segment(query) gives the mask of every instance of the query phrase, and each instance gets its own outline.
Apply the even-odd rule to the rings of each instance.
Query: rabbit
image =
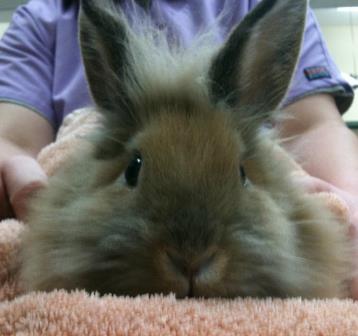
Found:
[[[142,18],[126,18],[112,0],[82,0],[80,16],[80,45],[90,91],[101,119],[101,127],[82,149],[50,179],[48,187],[41,192],[32,205],[23,245],[21,279],[27,290],[80,289],[106,294],[137,296],[142,294],[173,293],[177,298],[194,297],[280,297],[326,298],[347,296],[349,248],[345,226],[321,203],[292,183],[288,162],[273,160],[278,141],[273,133],[263,131],[264,125],[279,116],[279,107],[289,87],[299,57],[308,4],[306,0],[263,0],[231,33],[224,44],[216,44],[201,35],[192,48],[185,48],[178,42],[170,44],[164,31]]]

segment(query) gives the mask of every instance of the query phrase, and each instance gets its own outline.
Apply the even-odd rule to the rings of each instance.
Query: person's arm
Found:
[[[336,106],[334,99],[329,94],[317,94],[302,99],[286,107],[287,117],[281,124],[279,128],[281,138],[286,140],[283,144],[286,149],[293,154],[296,159],[305,170],[311,175],[319,178],[329,183],[358,197],[358,138],[345,124]]]
[[[350,211],[350,237],[355,247],[352,258],[355,275],[358,268],[358,137],[347,128],[340,115],[333,98],[329,95],[319,93],[300,100],[286,108],[287,119],[279,125],[280,134],[283,139],[288,139],[283,143],[287,151],[293,154],[299,164],[312,176],[317,177],[333,186],[333,190],[346,201]],[[354,275],[351,284],[351,297],[358,300],[358,276]]]
[[[42,186],[46,181],[46,176],[35,160],[36,156],[42,148],[54,139],[54,130],[47,120],[31,110],[16,104],[4,103],[0,103],[0,185],[0,218],[4,218],[14,215],[19,218],[23,218],[26,210],[26,197],[35,189]]]

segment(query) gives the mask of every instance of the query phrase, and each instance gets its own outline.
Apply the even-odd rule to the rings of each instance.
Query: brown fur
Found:
[[[106,121],[99,140],[70,162],[35,202],[24,244],[23,281],[29,289],[80,288],[113,294],[174,293],[178,296],[228,297],[243,296],[269,296],[338,297],[345,294],[349,251],[344,228],[320,202],[293,186],[289,178],[289,169],[285,163],[272,160],[274,143],[260,132],[260,123],[276,106],[279,98],[284,96],[298,56],[299,48],[292,48],[282,81],[268,89],[267,82],[252,82],[258,92],[254,101],[249,105],[251,85],[239,87],[239,96],[246,98],[245,106],[227,104],[232,93],[230,87],[222,99],[207,88],[208,82],[225,80],[218,71],[210,71],[210,64],[200,70],[208,70],[206,80],[197,81],[196,72],[184,68],[173,77],[161,78],[156,86],[151,86],[149,71],[128,58],[131,32],[120,13],[113,13],[113,6],[107,7],[112,11],[102,12],[96,1],[86,1],[82,18],[82,29],[88,29],[82,49],[93,96]],[[294,27],[293,45],[299,46],[304,23],[305,1],[267,0],[245,21],[252,25],[249,31],[262,31],[279,15],[287,15],[287,22],[298,16],[302,28]],[[121,48],[121,57],[111,62],[111,43],[101,44],[98,40],[106,30],[107,20],[101,20],[109,13],[129,45]],[[124,173],[134,154],[141,153],[143,161],[136,187],[126,185]],[[239,53],[243,59],[234,59],[235,64],[248,64],[243,74],[255,73],[255,59],[248,61],[247,57],[255,57],[256,49],[249,54]],[[124,80],[106,85],[97,82],[99,77],[110,73]],[[269,60],[264,60],[261,54],[256,56],[260,65],[279,57],[280,48],[268,49]],[[93,68],[93,47],[102,63],[102,74]],[[243,164],[250,182],[244,186],[239,169]],[[210,58],[214,70],[224,51]],[[286,43],[287,34],[281,35],[277,29],[277,43]],[[298,5],[299,11],[286,13],[288,4]],[[246,42],[240,48],[253,43],[249,36],[245,36]],[[232,37],[222,50],[231,50]],[[118,97],[111,98],[111,90],[116,88]],[[163,69],[163,76],[171,70]],[[266,99],[268,105],[261,112]],[[268,97],[270,88],[273,96]],[[99,155],[105,149],[106,155]]]

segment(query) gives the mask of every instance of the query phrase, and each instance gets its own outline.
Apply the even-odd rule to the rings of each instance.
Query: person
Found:
[[[27,200],[33,191],[46,184],[46,176],[35,160],[36,156],[43,147],[53,141],[64,116],[76,109],[93,104],[86,85],[77,36],[77,20],[79,8],[79,0],[30,0],[27,4],[19,7],[13,16],[11,24],[0,42],[0,218],[14,216],[21,218],[25,217]],[[299,180],[309,191],[332,190],[345,199],[350,209],[352,238],[357,236],[358,220],[358,139],[346,126],[341,116],[351,105],[354,92],[343,78],[328,51],[313,13],[309,9],[301,55],[291,88],[282,106],[288,117],[278,125],[279,135],[287,140],[282,144],[297,160],[310,175]],[[256,6],[259,0],[229,0],[195,1],[144,0],[136,2],[144,6],[156,25],[167,29],[169,35],[179,37],[187,46],[202,27],[213,25],[225,9],[230,15],[219,21],[221,34],[219,38],[223,41],[234,25]],[[126,0],[122,0],[119,4],[125,8]],[[358,296],[358,284],[353,295]]]

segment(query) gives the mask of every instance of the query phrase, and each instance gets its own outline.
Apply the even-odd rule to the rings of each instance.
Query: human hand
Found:
[[[353,255],[352,259],[353,263],[353,277],[351,283],[351,298],[358,300],[358,190],[356,194],[354,194],[352,192],[348,192],[336,187],[333,185],[320,179],[316,178],[304,173],[298,172],[294,172],[292,176],[293,176],[294,182],[304,187],[305,190],[310,193],[323,192],[331,192],[335,194],[341,198],[345,203],[347,207],[348,211],[349,238],[353,244]]]
[[[348,211],[348,217],[350,228],[351,234],[352,236],[354,228],[358,229],[358,190],[356,195],[341,189],[327,182],[320,179],[299,171],[300,172],[293,172],[292,175],[294,182],[298,185],[303,186],[304,190],[310,193],[329,192],[336,194],[338,197],[344,201],[347,207]],[[357,234],[358,237],[358,231]]]
[[[1,175],[0,184],[0,219],[15,217],[22,220],[26,217],[28,202],[32,195],[39,189],[45,186],[47,181],[47,176],[39,165],[36,160],[29,156],[23,155],[16,155],[7,159],[3,159],[0,164],[0,171]]]
[[[349,232],[350,238],[353,243],[353,256],[352,260],[353,264],[353,271],[351,285],[351,297],[356,300],[358,300],[358,195],[357,197],[351,198],[351,202],[349,206],[350,210],[350,223]]]

